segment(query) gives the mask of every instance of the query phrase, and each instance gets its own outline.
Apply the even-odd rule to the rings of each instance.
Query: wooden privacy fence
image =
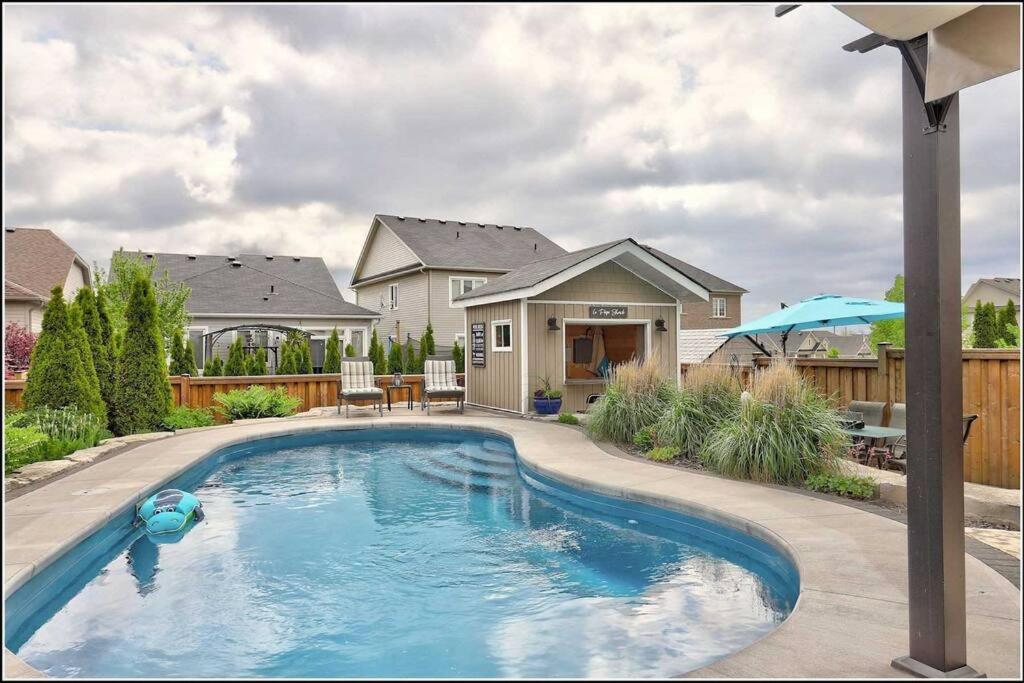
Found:
[[[303,399],[298,411],[303,412],[318,407],[336,405],[337,385],[341,374],[312,374],[308,375],[290,375],[207,377],[174,376],[170,378],[173,405],[197,408],[209,408],[215,405],[213,398],[214,394],[245,388],[257,384],[272,389],[283,386],[288,394]],[[25,380],[4,380],[4,393],[7,408],[20,407]],[[403,381],[411,387],[413,402],[418,405],[422,393],[423,375],[403,375]],[[392,380],[392,375],[382,375],[375,378],[377,385],[384,389]],[[395,394],[393,403],[402,404],[406,400],[406,393]],[[457,374],[461,381],[464,375]]]
[[[1008,488],[1019,488],[1021,451],[1020,434],[1020,351],[1013,349],[964,349],[962,358],[963,414],[978,414],[964,449],[964,481]],[[892,403],[906,403],[905,351],[881,344],[878,358],[834,359],[804,358],[794,359],[793,363],[807,381],[820,393],[829,397],[839,406],[847,406],[851,400],[886,402],[886,420]],[[749,382],[752,371],[750,367],[737,368],[745,384]],[[755,362],[760,368],[770,364],[771,359],[758,357]],[[680,369],[685,376],[686,365]]]

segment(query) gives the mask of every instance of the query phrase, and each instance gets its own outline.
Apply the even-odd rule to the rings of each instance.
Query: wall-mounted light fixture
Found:
[[[668,331],[665,325],[665,320],[660,318],[655,321],[655,331],[660,332],[666,332]]]
[[[547,325],[548,325],[547,329],[550,331],[556,331],[561,328],[558,326],[556,317],[549,317],[547,321]]]

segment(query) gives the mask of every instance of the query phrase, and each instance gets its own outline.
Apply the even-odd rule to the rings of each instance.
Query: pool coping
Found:
[[[512,439],[521,462],[531,469],[566,484],[618,498],[656,505],[713,520],[767,541],[791,559],[801,575],[801,595],[792,613],[782,625],[745,648],[686,675],[721,677],[876,677],[901,676],[888,663],[907,652],[906,527],[873,513],[779,489],[679,469],[672,471],[608,454],[578,430],[533,420],[442,413],[431,416],[308,418],[196,430],[138,446],[5,503],[4,598],[105,523],[222,448],[271,436],[340,429],[434,426],[489,431]],[[1020,592],[994,570],[971,556],[966,557],[969,664],[993,677],[1015,677],[1019,670]],[[5,650],[4,672],[29,676],[32,669]],[[76,496],[75,515],[68,524],[68,496]]]

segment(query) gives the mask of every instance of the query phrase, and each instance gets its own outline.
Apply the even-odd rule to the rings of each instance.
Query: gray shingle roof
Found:
[[[627,240],[617,240],[527,264],[456,298],[458,301],[508,292],[531,287],[572,267],[585,260]]]
[[[1008,293],[1019,297],[1021,292],[1021,282],[1020,278],[994,277],[996,278],[982,278],[978,281],[1002,290]]]
[[[641,245],[644,249],[660,258],[711,292],[722,293],[747,293],[748,290],[729,282],[703,270],[691,265],[653,247],[646,245]]]
[[[23,297],[29,297],[26,291],[43,299],[49,299],[51,289],[57,285],[65,285],[69,272],[76,260],[84,267],[88,269],[85,263],[70,246],[49,229],[29,228],[5,228],[4,241],[5,295],[7,291],[6,281],[17,285]]]
[[[143,259],[156,261],[155,274],[159,276],[165,271],[172,280],[183,282],[193,289],[188,306],[190,314],[305,315],[379,317],[378,313],[345,301],[323,259],[319,257],[245,254],[236,257],[140,252]]]
[[[402,217],[378,214],[376,218],[394,232],[426,266],[439,268],[512,270],[531,262],[564,254],[565,250],[532,228],[410,217]]]

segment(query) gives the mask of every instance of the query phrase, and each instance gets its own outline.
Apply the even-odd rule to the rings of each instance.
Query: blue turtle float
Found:
[[[145,527],[147,533],[154,536],[181,534],[193,522],[202,521],[204,515],[201,504],[197,497],[192,494],[176,489],[168,489],[155,494],[146,500],[138,509],[138,518]]]

